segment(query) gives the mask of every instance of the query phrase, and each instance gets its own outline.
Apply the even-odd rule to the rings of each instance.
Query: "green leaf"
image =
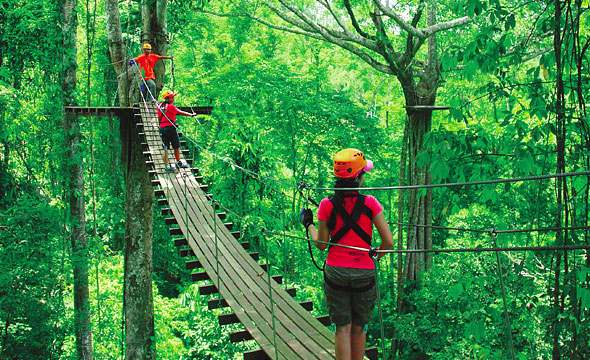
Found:
[[[578,297],[581,302],[581,307],[584,309],[590,309],[590,290],[585,288],[578,288]]]
[[[455,301],[463,294],[464,290],[463,285],[460,283],[455,284],[457,285],[452,286],[449,290],[449,297],[454,301]]]
[[[473,338],[477,341],[479,341],[485,337],[485,325],[483,321],[481,320],[477,320],[469,323],[466,327],[465,332],[465,336],[468,337],[473,336]]]

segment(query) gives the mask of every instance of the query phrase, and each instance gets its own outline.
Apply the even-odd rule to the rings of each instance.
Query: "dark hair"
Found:
[[[336,182],[333,188],[359,188],[361,180],[365,172],[361,171],[355,178],[336,178]],[[338,204],[343,204],[345,196],[345,194],[350,193],[352,190],[336,190],[332,200],[335,206]],[[357,191],[352,191],[353,193]]]

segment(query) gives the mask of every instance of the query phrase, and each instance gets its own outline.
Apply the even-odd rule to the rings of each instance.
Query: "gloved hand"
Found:
[[[130,60],[129,61],[129,65],[132,65],[136,62],[134,61],[136,60],[132,59]]]
[[[313,214],[311,210],[309,209],[303,208],[300,214],[300,221],[304,226],[306,230],[307,230],[309,226],[314,224],[313,219]]]

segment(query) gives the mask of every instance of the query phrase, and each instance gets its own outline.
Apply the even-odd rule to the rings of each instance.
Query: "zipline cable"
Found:
[[[454,187],[464,186],[479,185],[496,184],[518,182],[539,180],[577,176],[590,176],[590,171],[581,171],[577,172],[572,172],[540,175],[524,177],[518,177],[503,179],[495,179],[478,181],[449,183],[416,185],[395,186],[375,187],[353,188],[314,187],[306,187],[307,189],[315,191],[333,191],[337,190],[350,191],[373,190],[396,190],[419,189]],[[240,166],[228,159],[220,156],[204,148],[189,136],[184,134],[191,143],[205,151],[211,156],[232,166],[256,178],[262,178],[285,185],[293,187],[299,187],[298,183],[295,184],[272,178],[253,171]]]
[[[590,243],[583,245],[566,245],[544,246],[526,246],[504,247],[487,247],[465,248],[433,249],[403,249],[377,250],[377,253],[464,253],[499,252],[522,251],[550,251],[563,250],[567,251],[578,250],[590,250]],[[264,233],[281,236],[304,241],[336,246],[353,250],[369,252],[369,249],[358,247],[343,245],[337,243],[333,244],[329,242],[325,242],[318,240],[312,240],[308,238],[289,234],[285,232],[279,232],[260,227],[252,224]],[[223,209],[232,214],[241,220],[246,222],[246,219],[223,205],[218,203]],[[572,228],[578,230],[583,230],[590,229],[590,225],[586,227],[578,227]],[[511,230],[494,230],[497,233],[507,233]],[[557,228],[551,228],[547,231],[555,231],[560,230]],[[487,230],[486,233],[493,231]]]
[[[526,233],[535,232],[548,232],[552,231],[573,230],[579,230],[590,229],[590,226],[570,226],[568,227],[548,227],[542,228],[522,229],[495,230],[496,233],[501,234]],[[418,224],[414,224],[394,222],[388,222],[389,225],[405,226],[412,227],[429,228],[439,230],[460,231],[480,233],[489,233],[491,230],[475,229],[467,228],[449,227],[430,225]]]

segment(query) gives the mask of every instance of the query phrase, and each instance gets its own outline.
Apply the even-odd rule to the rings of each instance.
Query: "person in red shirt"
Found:
[[[151,53],[152,49],[150,43],[144,43],[142,47],[144,52],[145,53],[136,57],[129,62],[130,66],[137,62],[139,66],[144,82],[141,87],[145,100],[152,99],[156,102],[156,84],[155,80],[154,67],[157,61],[161,59],[173,59],[173,56],[165,56]]]
[[[168,151],[171,145],[172,146],[177,164],[178,168],[188,168],[190,165],[180,159],[180,142],[177,130],[176,121],[176,115],[191,116],[196,116],[196,113],[191,113],[185,112],[179,109],[173,104],[175,99],[173,98],[178,95],[168,90],[164,90],[162,94],[165,101],[158,106],[158,114],[161,138],[162,140],[164,164],[166,167],[166,171],[174,171],[176,167],[168,162]]]
[[[376,292],[374,270],[374,263],[368,252],[372,247],[373,224],[376,227],[381,238],[380,250],[389,250],[393,245],[393,237],[383,213],[383,208],[377,199],[370,195],[363,195],[353,190],[336,190],[334,195],[321,201],[317,215],[319,227],[316,231],[311,210],[305,208],[301,213],[301,221],[309,233],[312,241],[322,241],[314,244],[321,250],[325,250],[329,243],[367,249],[366,251],[330,245],[324,269],[324,280],[323,285],[326,304],[331,321],[336,324],[335,343],[336,360],[364,359],[367,326],[371,318],[376,301]],[[373,162],[365,159],[364,155],[359,149],[343,149],[335,155],[333,167],[336,178],[335,188],[352,189],[360,187],[364,180],[365,173],[372,170]]]

